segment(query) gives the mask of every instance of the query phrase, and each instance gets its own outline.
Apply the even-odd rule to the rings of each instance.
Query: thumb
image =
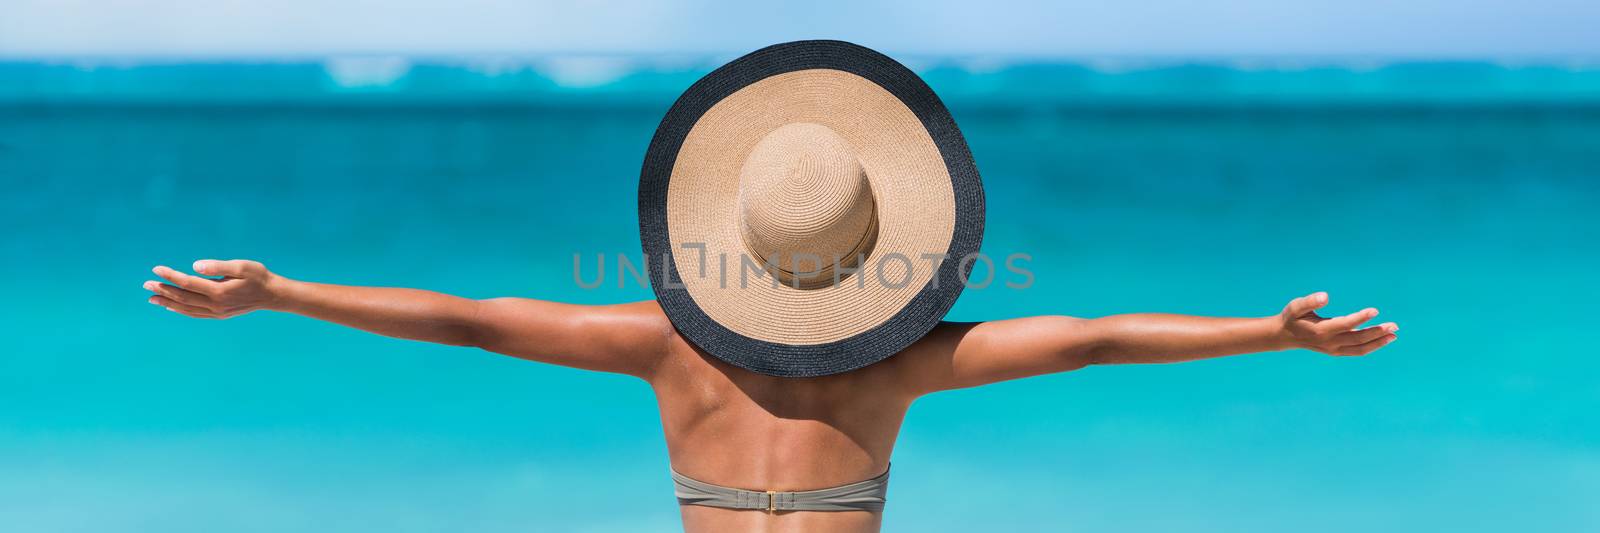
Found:
[[[1292,300],[1287,305],[1284,310],[1285,314],[1291,318],[1305,315],[1325,306],[1328,301],[1328,296],[1326,292],[1317,292],[1312,294]]]
[[[266,272],[265,268],[261,263],[248,260],[198,260],[193,265],[195,272],[210,276],[220,276],[234,278],[254,278]]]

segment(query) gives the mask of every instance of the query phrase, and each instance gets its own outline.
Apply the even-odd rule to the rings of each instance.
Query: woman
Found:
[[[168,283],[146,282],[153,303],[195,318],[227,318],[257,310],[287,311],[388,336],[483,349],[542,362],[636,376],[651,385],[657,397],[685,528],[695,532],[804,531],[866,532],[879,530],[894,442],[907,408],[922,394],[1104,364],[1177,362],[1236,354],[1304,348],[1334,355],[1365,355],[1395,340],[1395,323],[1359,328],[1378,313],[1374,308],[1326,320],[1315,313],[1328,302],[1323,292],[1292,300],[1276,315],[1259,318],[1212,318],[1147,313],[1091,319],[1050,316],[977,323],[941,322],[967,278],[982,235],[982,187],[964,141],[941,103],[911,71],[870,50],[837,41],[807,41],[767,47],[724,66],[692,86],[667,114],[646,156],[640,191],[640,225],[656,300],[609,306],[581,306],[518,298],[475,301],[420,290],[339,286],[291,280],[251,260],[198,260],[195,277],[163,266],[153,271]]]

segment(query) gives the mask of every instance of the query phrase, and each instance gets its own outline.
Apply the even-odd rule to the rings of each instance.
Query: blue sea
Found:
[[[929,396],[913,406],[899,443],[885,531],[1281,532],[1416,531],[1600,531],[1600,330],[1592,311],[1600,292],[1600,63],[1247,59],[1043,59],[907,58],[953,110],[987,185],[989,256],[1032,255],[1033,287],[968,290],[950,316],[958,320],[1152,311],[1263,316],[1299,294],[1329,290],[1332,313],[1374,306],[1401,325],[1398,342],[1366,359],[1286,352],[1163,366],[1104,367]],[[644,532],[679,528],[653,394],[639,381],[369,335],[295,316],[259,313],[221,322],[192,320],[145,304],[149,268],[208,258],[255,258],[288,277],[329,282],[417,287],[474,297],[519,296],[592,304],[650,298],[649,289],[631,284],[584,291],[573,281],[573,254],[638,254],[635,190],[643,151],[674,96],[726,57],[348,58],[249,61],[61,58],[0,63],[0,291],[6,298],[0,354],[0,530],[23,532]]]

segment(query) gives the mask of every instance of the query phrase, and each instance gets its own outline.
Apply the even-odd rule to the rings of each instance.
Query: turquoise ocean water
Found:
[[[1033,288],[967,291],[952,319],[1156,311],[1233,315],[1272,314],[1287,298],[1328,289],[1336,312],[1372,305],[1403,325],[1399,341],[1369,359],[1333,359],[1296,351],[1166,366],[1100,368],[930,396],[912,408],[899,445],[885,531],[917,531],[1597,531],[1600,515],[1600,357],[1591,307],[1600,297],[1600,66],[1589,64],[1219,61],[1010,62],[927,58],[910,62],[944,98],[965,132],[987,184],[989,255],[1032,254]],[[643,150],[670,101],[717,59],[418,60],[361,58],[247,63],[74,60],[0,63],[0,252],[6,340],[0,352],[0,530],[69,532],[672,531],[678,523],[651,391],[633,379],[545,366],[474,351],[380,338],[292,316],[257,314],[225,322],[195,321],[148,306],[139,286],[155,263],[181,266],[201,257],[257,259],[288,276],[319,281],[412,286],[476,297],[521,296],[603,304],[650,297],[642,286],[583,291],[571,279],[573,253],[638,253],[634,192]]]

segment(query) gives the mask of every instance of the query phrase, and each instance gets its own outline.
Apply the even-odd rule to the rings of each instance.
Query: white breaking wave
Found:
[[[588,88],[602,86],[616,81],[635,71],[634,61],[626,58],[611,56],[569,56],[547,58],[538,62],[535,68],[542,74],[559,86],[567,88]]]
[[[412,62],[404,57],[391,56],[367,57],[363,56],[329,58],[322,63],[324,70],[338,87],[348,88],[388,87],[403,77],[411,70]]]

